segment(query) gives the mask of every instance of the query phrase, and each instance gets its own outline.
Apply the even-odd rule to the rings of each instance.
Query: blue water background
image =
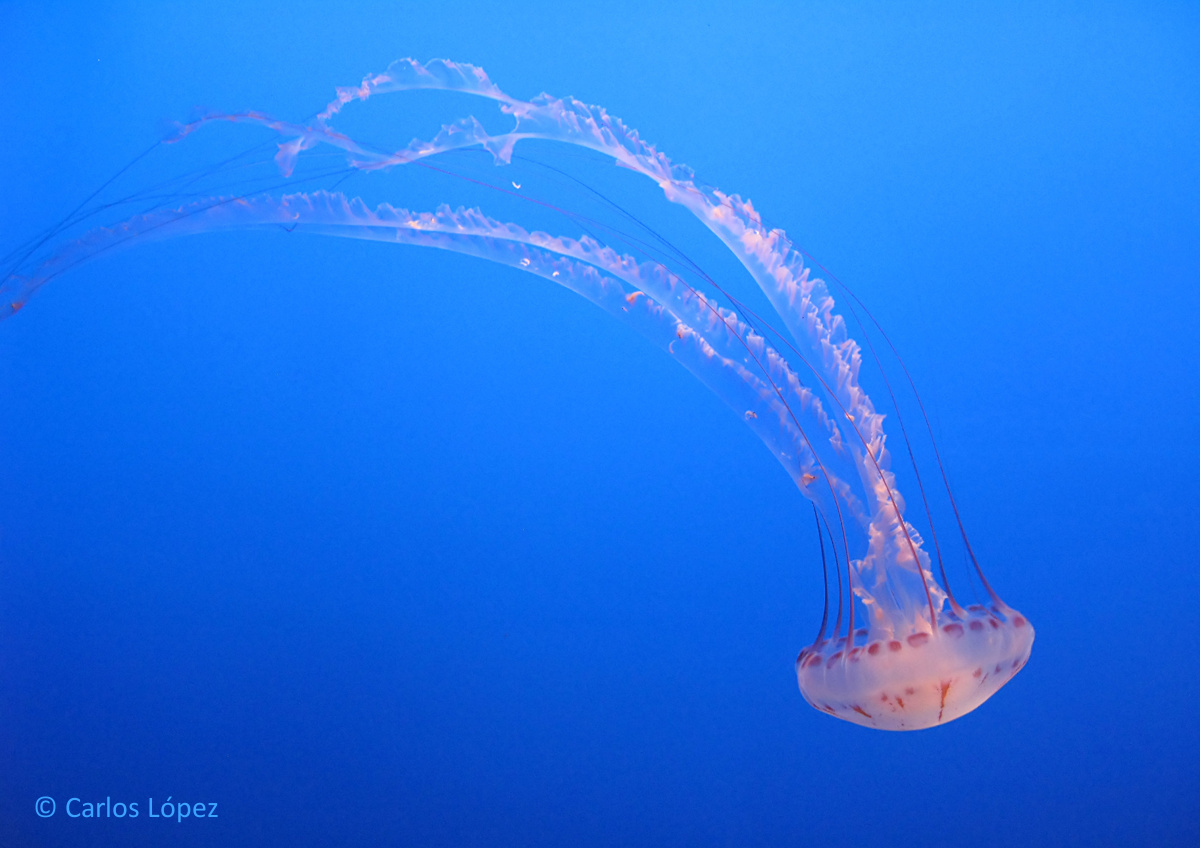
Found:
[[[0,333],[0,846],[653,845],[1200,845],[1200,575],[1200,379],[1200,16],[1191,4],[876,4],[206,3],[0,4],[0,227],[5,249],[51,223],[196,107],[305,117],[345,86],[405,55],[475,62],[517,97],[544,90],[602,104],[713,185],[741,193],[866,299],[893,336],[924,393],[976,550],[996,587],[1038,627],[1030,665],[980,710],[943,728],[908,734],[875,733],[816,713],[798,694],[791,664],[820,621],[820,570],[809,508],[738,417],[661,352],[578,297],[475,259],[372,244],[256,233],[210,235],[151,245],[97,261],[46,287]],[[61,806],[69,799],[218,801],[218,820],[69,820]],[[59,799],[55,817],[38,819],[33,804],[43,794]]]

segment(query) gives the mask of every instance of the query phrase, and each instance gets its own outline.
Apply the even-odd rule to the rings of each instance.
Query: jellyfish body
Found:
[[[852,640],[843,637],[803,649],[796,661],[797,678],[804,697],[814,708],[858,724],[886,730],[915,730],[942,724],[972,711],[1008,682],[1029,659],[1034,632],[1023,616],[1009,609],[1006,614],[975,606],[962,619],[952,614],[940,616],[937,632],[918,631],[903,638],[880,638],[883,634],[865,627],[856,631]]]
[[[732,252],[766,297],[783,329],[774,328],[671,245],[647,230],[636,237],[610,227],[604,230],[626,249],[618,250],[593,236],[559,236],[491,218],[480,209],[440,207],[434,212],[415,212],[385,203],[374,206],[332,190],[237,192],[154,206],[123,221],[56,243],[57,229],[18,253],[0,287],[0,318],[16,313],[39,286],[97,255],[143,241],[225,229],[270,228],[431,247],[473,255],[539,276],[577,292],[653,341],[707,385],[752,428],[823,517],[838,567],[840,614],[796,660],[800,691],[815,708],[859,724],[884,729],[917,729],[943,723],[974,709],[1012,677],[1029,658],[1034,629],[994,593],[979,570],[988,602],[964,608],[935,576],[920,532],[906,519],[879,413],[858,380],[863,351],[849,333],[826,283],[814,275],[783,230],[768,227],[749,201],[703,184],[601,108],[544,94],[527,102],[508,96],[474,66],[437,60],[424,64],[406,59],[345,89],[309,124],[288,123],[257,113],[211,115],[181,127],[172,144],[217,121],[265,127],[279,136],[274,160],[285,188],[300,186],[295,170],[314,147],[342,156],[345,173],[363,174],[426,166],[450,152],[483,148],[501,165],[510,163],[517,144],[533,139],[586,148],[654,181],[666,199],[687,209]],[[350,103],[417,89],[455,91],[493,100],[515,124],[508,132],[490,133],[473,117],[446,124],[436,136],[395,151],[372,148],[331,127],[332,120]],[[595,222],[578,220],[587,232]]]

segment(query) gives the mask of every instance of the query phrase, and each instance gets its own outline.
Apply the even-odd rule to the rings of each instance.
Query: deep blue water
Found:
[[[209,4],[181,8],[1,3],[0,247],[5,251],[49,225],[195,109],[261,109],[296,120],[401,55],[473,62],[521,98],[544,90],[603,105],[712,184],[742,194],[867,300],[902,351],[922,390],[976,549],[994,583],[1038,628],[1030,665],[981,709],[945,727],[905,735],[874,732],[818,714],[798,694],[792,661],[820,622],[820,564],[807,503],[741,421],[657,349],[576,296],[469,257],[277,233],[206,234],[103,257],[44,288],[0,333],[0,846],[653,845],[1194,845],[1200,843],[1199,557],[1200,417],[1200,14],[1185,4],[1006,4],[967,13],[954,4],[822,4]],[[70,797],[140,803],[139,819],[70,819],[62,808]],[[218,819],[148,819],[145,801],[217,802]],[[54,817],[34,813],[40,795],[58,800]]]

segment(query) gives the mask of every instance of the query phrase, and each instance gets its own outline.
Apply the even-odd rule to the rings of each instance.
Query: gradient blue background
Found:
[[[301,117],[400,55],[476,62],[518,97],[546,90],[602,104],[711,183],[745,195],[868,300],[904,352],[928,402],[976,546],[995,584],[1039,629],[1031,662],[1012,684],[964,721],[912,735],[871,732],[815,713],[799,697],[791,663],[819,621],[819,569],[806,506],[753,435],[694,379],[641,339],[574,295],[469,258],[257,233],[215,235],[150,246],[96,262],[43,290],[0,336],[0,846],[669,845],[1194,845],[1200,843],[1200,556],[1200,379],[1200,16],[1192,4],[961,4],[489,3],[202,4],[0,4],[0,232],[5,249],[50,224],[195,106]],[[69,821],[60,806],[67,797],[219,801],[218,821]],[[34,816],[38,795],[60,800],[54,819]]]

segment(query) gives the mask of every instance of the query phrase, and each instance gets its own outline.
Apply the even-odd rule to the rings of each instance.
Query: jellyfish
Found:
[[[982,600],[962,605],[950,587],[924,481],[911,459],[937,561],[937,573],[924,535],[907,516],[884,432],[884,417],[861,385],[862,368],[873,361],[895,402],[875,341],[898,362],[932,440],[931,428],[908,371],[883,329],[852,291],[815,273],[805,255],[780,228],[769,225],[749,200],[704,183],[600,107],[544,94],[527,101],[505,94],[479,67],[448,61],[403,59],[356,85],[337,89],[336,97],[311,119],[292,123],[258,112],[205,114],[185,123],[153,148],[182,146],[214,124],[256,128],[271,138],[270,174],[248,174],[244,152],[135,192],[107,197],[108,183],[54,227],[9,254],[0,288],[0,319],[16,314],[39,287],[94,257],[148,241],[232,229],[278,229],[443,249],[510,266],[572,290],[658,345],[732,408],[771,452],[813,508],[826,585],[821,627],[794,663],[801,694],[818,711],[870,728],[913,731],[943,724],[974,710],[1015,676],[1030,657],[1034,631],[1028,620],[1002,600],[986,579],[968,539],[933,441],[937,467]],[[666,201],[686,210],[720,241],[747,273],[769,306],[756,308],[655,229],[587,185],[618,221],[616,225],[526,194],[521,181],[466,177],[445,163],[458,153],[486,154],[492,166],[512,166],[518,147],[536,143],[586,152],[654,182]],[[457,120],[400,148],[366,143],[335,127],[335,119],[351,105],[421,90],[468,95],[497,105],[505,127],[494,131],[473,116]],[[491,217],[479,206],[414,211],[388,202],[373,204],[337,189],[346,179],[425,169],[484,186],[483,194],[570,221],[576,232],[560,235]],[[134,215],[96,226],[98,217],[133,207]],[[915,456],[897,403],[893,403],[908,455]],[[852,337],[845,313],[851,314],[867,349]],[[224,179],[224,191],[207,192],[214,178]]]

